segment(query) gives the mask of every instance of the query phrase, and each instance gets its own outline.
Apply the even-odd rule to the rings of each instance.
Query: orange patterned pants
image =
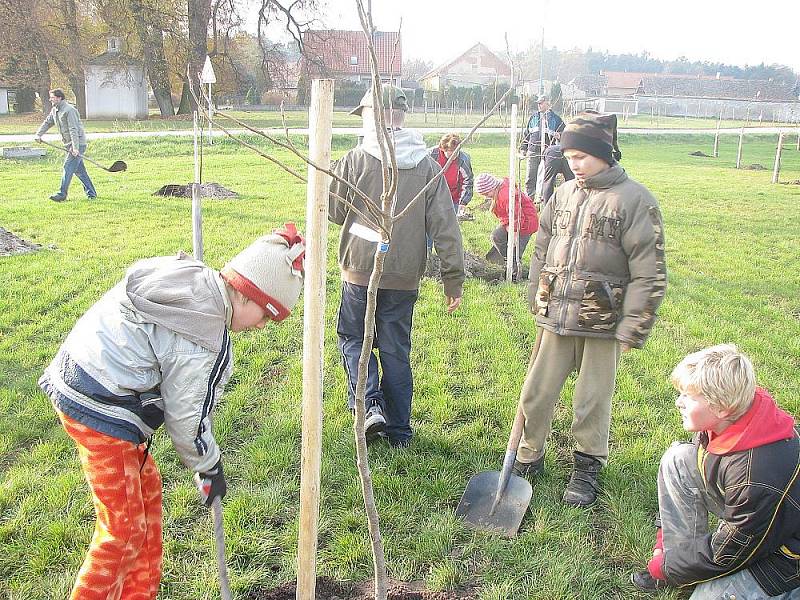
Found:
[[[83,425],[60,413],[59,417],[67,433],[77,444],[82,467],[91,491],[97,519],[90,546],[72,591],[71,600],[154,600],[157,595],[161,574],[162,552],[162,484],[159,472],[151,456],[144,457],[144,447],[108,436]]]

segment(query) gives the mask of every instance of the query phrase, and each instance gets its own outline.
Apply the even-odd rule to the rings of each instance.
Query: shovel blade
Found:
[[[127,164],[123,161],[115,161],[108,170],[111,172],[116,172],[125,171],[127,168]]]
[[[515,475],[510,475],[507,486],[495,508],[494,504],[501,475],[500,471],[485,471],[472,476],[456,509],[456,515],[462,517],[467,525],[475,529],[490,531],[509,537],[515,537],[530,503],[532,492],[531,484],[523,478]]]

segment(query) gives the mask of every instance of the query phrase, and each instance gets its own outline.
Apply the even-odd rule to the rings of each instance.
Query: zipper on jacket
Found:
[[[581,238],[582,226],[584,217],[583,210],[588,203],[591,190],[584,190],[586,196],[577,207],[576,224],[576,230],[573,230],[573,237],[568,258],[567,275],[565,280],[564,295],[564,300],[558,327],[558,334],[562,336],[565,330],[566,318],[566,314],[569,304],[567,295],[570,288],[573,274],[573,265],[577,251],[578,244]]]

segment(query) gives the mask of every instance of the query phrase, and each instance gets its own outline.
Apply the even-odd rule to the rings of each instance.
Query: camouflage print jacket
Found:
[[[657,201],[644,186],[630,179],[619,164],[615,163],[608,169],[586,180],[581,188],[575,179],[560,186],[541,214],[534,255],[530,265],[529,303],[539,325],[560,335],[613,338],[632,347],[642,348],[656,318],[656,312],[665,294],[667,278],[664,251],[663,221]]]

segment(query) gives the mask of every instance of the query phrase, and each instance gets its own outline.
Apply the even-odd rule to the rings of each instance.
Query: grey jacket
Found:
[[[63,143],[76,149],[87,144],[85,132],[78,110],[72,105],[65,100],[61,100],[60,102],[53,106],[49,114],[37,131],[36,136],[40,137],[55,124],[62,138]]]
[[[432,239],[441,262],[441,271],[445,294],[451,297],[461,297],[465,277],[462,240],[451,197],[444,177],[439,177],[409,212],[394,225],[392,238],[386,258],[379,288],[386,289],[416,290],[427,265],[427,237]],[[372,272],[376,244],[356,236],[349,230],[354,223],[366,225],[356,212],[336,197],[341,196],[365,212],[363,201],[344,183],[332,180],[329,204],[329,220],[342,226],[338,256],[343,280],[358,285],[367,286]],[[424,186],[442,170],[428,154],[421,137],[414,130],[400,130],[396,133],[399,174],[395,215],[403,210]],[[334,172],[378,203],[383,190],[381,162],[375,155],[376,150],[368,135],[364,142],[350,151],[335,164]]]
[[[656,318],[656,312],[665,294],[667,279],[662,218],[657,201],[644,186],[630,179],[619,164],[615,165],[587,180],[582,188],[575,179],[560,186],[543,211],[530,268],[529,303],[540,326],[561,335],[612,338],[636,348],[643,346]]]
[[[232,351],[227,329],[231,314],[230,302],[219,274],[198,261],[182,254],[176,257],[158,257],[137,262],[127,272],[125,278],[110,290],[80,318],[39,381],[39,385],[50,398],[55,408],[75,420],[101,433],[137,444],[143,443],[163,423],[184,465],[197,472],[210,471],[221,456],[212,432],[211,414],[232,371]]]

